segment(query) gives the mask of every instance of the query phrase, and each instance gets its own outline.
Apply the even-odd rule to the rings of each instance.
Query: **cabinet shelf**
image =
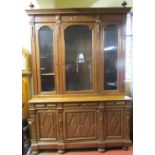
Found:
[[[50,57],[44,56],[39,57],[42,59],[46,59]]]
[[[43,73],[40,75],[47,76],[55,75],[55,73]]]

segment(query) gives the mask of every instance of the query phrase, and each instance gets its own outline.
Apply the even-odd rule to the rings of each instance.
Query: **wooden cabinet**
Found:
[[[130,124],[130,115],[132,104],[131,98],[125,96],[125,27],[126,15],[131,8],[88,8],[90,9],[38,9],[26,10],[28,14],[31,18],[30,23],[31,28],[32,54],[32,64],[33,92],[32,99],[29,101],[30,105],[30,112],[32,124],[32,149],[34,152],[42,149],[58,149],[61,154],[66,148],[76,148],[97,147],[100,151],[104,151],[105,147],[119,146],[126,147],[132,143],[129,138]]]

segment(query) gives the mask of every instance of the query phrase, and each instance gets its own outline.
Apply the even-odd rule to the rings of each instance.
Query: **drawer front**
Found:
[[[47,108],[45,109],[51,108],[52,108],[52,109],[57,107],[57,104],[55,103],[36,103],[34,107],[37,109],[42,109]]]
[[[64,103],[63,106],[65,108],[98,108],[98,103],[96,102],[79,102],[77,103]]]
[[[106,101],[105,104],[106,107],[111,106],[118,107],[122,107],[123,106],[124,108],[126,104],[125,101]]]

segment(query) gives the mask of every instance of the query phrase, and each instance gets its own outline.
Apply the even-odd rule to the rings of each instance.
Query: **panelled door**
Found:
[[[36,116],[37,133],[37,139],[40,140],[56,140],[57,131],[56,120],[56,111],[54,110],[38,110]]]
[[[123,112],[123,108],[115,108],[117,107],[113,108],[105,109],[105,118],[104,118],[106,130],[105,128],[105,139],[108,140],[115,139],[119,139],[123,138],[124,134],[123,126],[124,122]]]
[[[88,140],[92,140],[97,139],[97,110],[95,109],[80,109],[78,110],[74,109],[70,110],[72,109],[68,110],[64,110],[64,136],[65,140],[77,140],[77,139],[81,140],[83,139]]]

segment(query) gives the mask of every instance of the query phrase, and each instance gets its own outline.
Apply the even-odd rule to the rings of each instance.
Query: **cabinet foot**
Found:
[[[123,146],[122,149],[123,150],[127,151],[128,149],[128,147],[127,146]]]
[[[66,150],[60,149],[57,151],[59,154],[63,154],[65,151]]]
[[[102,148],[98,148],[98,152],[105,152],[106,150],[103,146]]]
[[[39,151],[35,150],[34,149],[31,153],[31,155],[38,155]]]

